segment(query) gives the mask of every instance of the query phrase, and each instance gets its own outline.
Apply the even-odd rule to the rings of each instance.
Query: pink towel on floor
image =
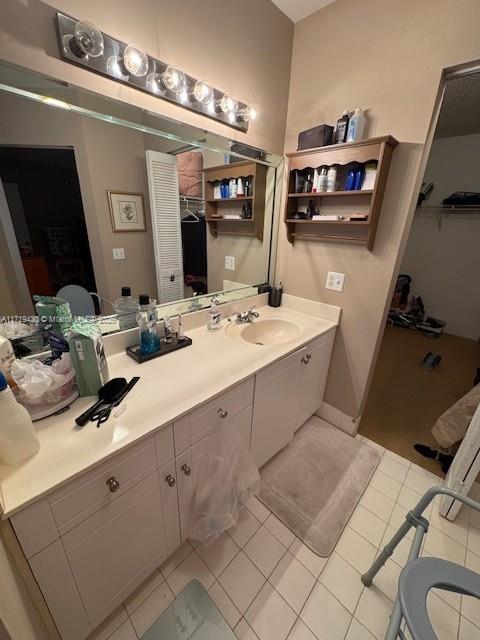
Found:
[[[192,197],[202,197],[202,183],[203,161],[202,153],[189,151],[177,155],[177,160],[179,183],[179,191],[180,195]]]

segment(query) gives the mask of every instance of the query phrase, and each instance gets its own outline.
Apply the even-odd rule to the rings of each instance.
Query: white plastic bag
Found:
[[[238,426],[231,421],[219,421],[213,432],[209,437],[200,464],[196,481],[196,491],[194,499],[194,524],[192,538],[205,545],[211,544],[225,531],[236,525],[239,515],[249,498],[258,492],[260,487],[260,475],[255,463],[242,438]]]

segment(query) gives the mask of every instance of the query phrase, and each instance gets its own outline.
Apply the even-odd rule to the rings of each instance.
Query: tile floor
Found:
[[[358,436],[382,452],[382,460],[330,558],[318,558],[255,498],[251,501],[235,529],[225,534],[212,547],[204,548],[186,542],[112,615],[92,637],[96,640],[137,640],[193,577],[202,582],[239,640],[382,640],[396,593],[398,577],[409,550],[409,540],[402,543],[369,589],[363,587],[359,577],[403,520],[408,509],[414,506],[423,491],[439,482],[439,478],[394,453]],[[423,554],[446,558],[480,572],[480,515],[463,509],[454,523],[441,519],[434,504],[427,514],[432,525],[425,541]],[[440,640],[472,640],[480,638],[480,604],[474,599],[437,591],[428,598],[429,613]]]

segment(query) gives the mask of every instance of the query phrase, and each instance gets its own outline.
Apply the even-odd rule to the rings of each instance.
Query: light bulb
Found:
[[[237,106],[237,101],[229,94],[224,94],[218,104],[219,110],[226,114],[232,113],[236,110]]]
[[[73,36],[69,40],[68,44],[69,48],[74,55],[79,58],[84,58],[87,56],[94,58],[103,55],[104,49],[104,41],[102,33],[91,23],[86,21],[80,21],[76,23]]]
[[[162,79],[161,74],[154,72],[147,74],[146,83],[146,88],[150,91],[156,94],[160,93],[162,90],[162,83],[161,85]]]
[[[207,82],[201,80],[197,80],[193,88],[193,95],[196,101],[202,104],[209,104],[213,99],[214,95],[214,91],[212,86]]]
[[[125,49],[123,56],[123,63],[128,73],[136,77],[141,77],[145,76],[148,70],[149,63],[147,54],[136,46],[132,45],[128,45]]]
[[[260,111],[259,107],[255,104],[251,104],[239,110],[238,114],[238,119],[242,121],[247,122],[257,119],[259,115]]]
[[[42,102],[50,106],[52,106],[68,110],[72,108],[71,107],[70,105],[64,101],[59,99],[47,96],[43,96],[42,98]]]
[[[162,76],[162,80],[164,84],[167,89],[178,94],[180,94],[186,89],[187,85],[187,81],[184,72],[178,67],[174,65],[169,65],[166,69]]]
[[[113,55],[108,58],[106,65],[107,73],[112,76],[120,80],[128,81],[128,75],[125,74],[125,69],[122,62],[122,57]]]

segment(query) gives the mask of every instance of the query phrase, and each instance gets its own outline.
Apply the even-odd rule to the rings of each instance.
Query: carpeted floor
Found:
[[[387,327],[384,336],[367,403],[361,422],[359,433],[430,471],[441,474],[438,464],[419,455],[412,447],[417,442],[434,445],[430,430],[437,418],[451,405],[471,389],[476,367],[480,367],[480,351],[476,341],[447,334],[434,339],[428,338],[418,332],[396,327]],[[426,371],[419,365],[428,351],[442,355],[442,361],[434,371]]]

